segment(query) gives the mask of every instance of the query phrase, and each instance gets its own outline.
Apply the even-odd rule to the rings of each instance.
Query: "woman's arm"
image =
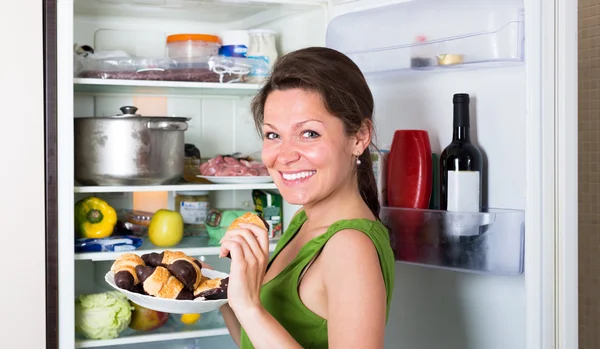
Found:
[[[263,281],[268,260],[268,246],[269,242],[266,230],[253,225],[241,224],[239,229],[229,230],[221,242],[220,257],[231,254],[231,263],[228,287],[228,294],[229,304],[240,324],[256,349],[303,349],[286,330],[263,307],[260,300],[260,291]]]
[[[237,319],[234,312],[228,304],[224,304],[220,309],[221,314],[225,322],[227,328],[232,338],[238,347],[240,346],[241,325]],[[208,269],[213,270],[213,267],[207,263],[201,261],[203,269]]]
[[[238,318],[245,331],[253,345],[257,349],[303,349],[295,340],[264,307],[259,306],[251,309],[245,309],[238,314]]]
[[[232,338],[239,348],[240,346],[241,326],[235,314],[229,305],[225,304],[219,309],[225,322],[227,328]]]
[[[323,281],[327,298],[328,340],[329,348],[360,349],[364,348],[375,349],[384,348],[384,339],[386,319],[386,291],[377,252],[370,238],[362,232],[354,230],[343,230],[335,234],[326,244],[320,257],[323,268]]]

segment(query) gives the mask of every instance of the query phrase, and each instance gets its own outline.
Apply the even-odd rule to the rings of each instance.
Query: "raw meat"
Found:
[[[220,75],[207,68],[185,68],[185,69],[151,70],[138,72],[134,71],[111,71],[89,70],[79,73],[79,77],[84,78],[117,79],[132,80],[145,80],[168,81],[201,82],[220,82]],[[234,80],[239,79],[239,75],[228,74],[224,74],[223,79],[224,83]],[[242,76],[242,82],[245,81],[245,76]]]
[[[200,165],[200,174],[204,176],[268,176],[269,174],[264,164],[256,161],[250,161],[243,159],[238,159],[226,156],[226,158],[220,155],[206,161]]]

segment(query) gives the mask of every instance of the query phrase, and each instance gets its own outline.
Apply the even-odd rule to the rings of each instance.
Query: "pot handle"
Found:
[[[147,121],[146,127],[151,130],[170,131],[186,131],[188,127],[187,123],[178,121]]]

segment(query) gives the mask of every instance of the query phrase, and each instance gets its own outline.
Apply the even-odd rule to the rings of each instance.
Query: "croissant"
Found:
[[[194,297],[198,298],[202,297],[207,300],[226,299],[227,297],[227,292],[229,277],[224,278],[220,278],[210,279],[207,277],[203,277],[203,280],[199,287],[194,290]]]
[[[155,297],[170,299],[187,300],[193,300],[194,298],[193,292],[186,289],[181,281],[180,281],[165,268],[160,266],[156,267],[141,265],[136,266],[136,274],[143,286],[143,290],[148,294]]]
[[[269,225],[264,218],[254,213],[250,212],[246,212],[246,213],[239,217],[234,220],[229,226],[227,230],[228,231],[239,228],[240,224],[253,224],[259,227],[263,228],[268,231],[269,229]],[[226,257],[231,258],[231,254],[229,252]]]
[[[110,270],[113,272],[115,284],[120,288],[135,292],[139,292],[140,281],[135,270],[137,266],[145,266],[145,262],[138,255],[131,253],[125,253],[117,257]]]
[[[202,276],[201,271],[202,265],[197,259],[187,256],[185,253],[177,251],[169,251],[167,250],[160,253],[151,253],[142,255],[142,258],[146,265],[154,267],[164,267],[180,281],[188,291],[192,292],[199,286],[202,281]]]
[[[270,227],[264,218],[254,213],[250,212],[246,212],[245,214],[235,219],[228,227],[227,231],[239,228],[239,224],[253,224],[259,227],[263,228],[268,231]]]

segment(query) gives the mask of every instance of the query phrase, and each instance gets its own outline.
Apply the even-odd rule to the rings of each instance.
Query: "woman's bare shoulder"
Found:
[[[353,229],[345,229],[334,234],[325,246],[320,257],[323,263],[322,273],[324,289],[327,296],[327,304],[329,345],[333,348],[383,348],[383,342],[386,314],[386,291],[383,275],[375,246],[369,237],[363,232]],[[362,335],[348,335],[358,333]]]

